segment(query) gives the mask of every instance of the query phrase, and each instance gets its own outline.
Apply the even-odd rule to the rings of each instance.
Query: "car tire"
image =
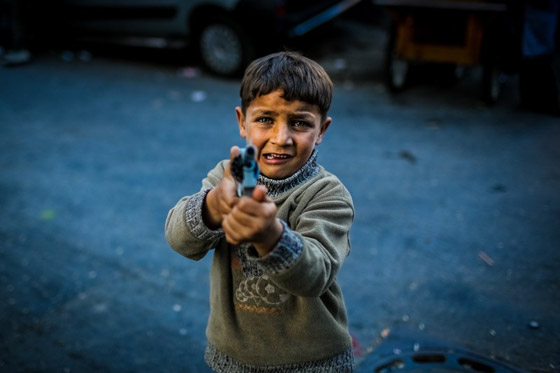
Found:
[[[247,65],[255,56],[255,49],[251,40],[241,27],[231,20],[224,18],[219,18],[211,20],[203,25],[198,32],[198,46],[201,60],[203,64],[210,72],[223,76],[239,76]]]

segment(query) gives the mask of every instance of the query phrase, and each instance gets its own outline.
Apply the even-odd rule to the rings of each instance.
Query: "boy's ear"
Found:
[[[242,110],[241,107],[236,107],[235,109],[239,127],[240,135],[242,138],[246,138],[247,135],[245,125],[245,115],[244,115]]]
[[[331,123],[332,122],[332,118],[328,116],[321,126],[320,132],[315,144],[315,145],[319,145],[322,142],[324,134]]]

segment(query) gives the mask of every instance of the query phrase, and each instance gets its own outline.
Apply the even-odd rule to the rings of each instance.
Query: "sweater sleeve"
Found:
[[[316,297],[324,294],[335,280],[337,272],[350,251],[349,231],[354,218],[354,210],[352,200],[346,188],[338,181],[327,178],[306,191],[288,224],[284,223],[284,231],[278,243],[267,256],[260,258],[250,255],[278,286],[291,294],[307,297]]]
[[[287,270],[295,263],[301,254],[303,247],[303,240],[289,228],[285,222],[281,221],[283,228],[282,234],[278,242],[270,253],[260,259],[256,250],[253,246],[249,246],[248,253],[250,259],[258,262],[259,266],[266,272],[270,274],[277,274]]]
[[[202,182],[202,188],[199,192],[192,195],[181,198],[173,208],[169,212],[166,220],[165,231],[165,235],[169,244],[175,251],[188,258],[196,260],[202,259],[211,248],[215,247],[219,240],[225,236],[222,228],[212,230],[206,226],[202,218],[202,210],[205,198],[208,192],[220,181],[223,175],[224,165],[223,161],[214,168]]]

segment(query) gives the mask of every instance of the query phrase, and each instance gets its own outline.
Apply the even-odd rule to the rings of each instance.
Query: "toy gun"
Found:
[[[249,145],[245,148],[240,148],[240,155],[235,158],[234,159],[231,165],[231,170],[232,174],[238,183],[238,196],[252,196],[253,191],[256,187],[259,174],[259,168],[255,159],[256,149],[253,145]]]

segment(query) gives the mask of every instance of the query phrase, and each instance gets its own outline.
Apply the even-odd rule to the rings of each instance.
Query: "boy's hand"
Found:
[[[283,227],[276,215],[277,209],[275,204],[267,195],[267,188],[259,184],[255,189],[252,197],[241,197],[238,202],[224,218],[222,223],[226,236],[226,240],[230,243],[236,245],[246,242],[252,243],[261,257],[269,253],[280,238],[283,230]]]
[[[203,207],[203,219],[206,225],[212,229],[217,229],[222,223],[224,217],[230,213],[234,205],[239,201],[239,197],[237,195],[237,184],[231,173],[231,164],[234,158],[239,155],[239,148],[235,146],[230,149],[230,163],[225,171],[222,179],[218,185],[209,192],[206,196]]]

